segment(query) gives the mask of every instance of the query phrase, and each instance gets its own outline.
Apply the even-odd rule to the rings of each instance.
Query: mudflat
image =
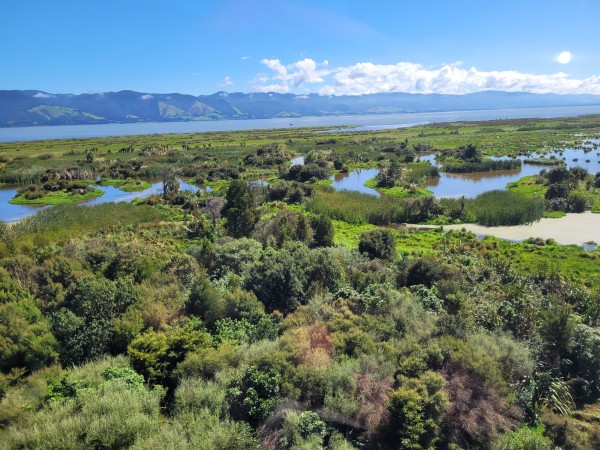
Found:
[[[554,219],[544,218],[529,225],[509,226],[490,227],[474,224],[468,224],[450,225],[444,226],[444,230],[459,229],[465,229],[479,235],[489,235],[498,237],[502,239],[515,240],[523,240],[532,237],[546,239],[553,238],[557,243],[565,245],[571,244],[580,245],[589,241],[600,242],[600,214],[595,214],[588,211],[580,214],[570,213],[563,217]]]

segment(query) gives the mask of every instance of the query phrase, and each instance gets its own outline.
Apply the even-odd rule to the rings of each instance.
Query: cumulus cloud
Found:
[[[261,92],[275,92],[286,93],[299,88],[306,84],[318,84],[326,82],[324,77],[332,73],[327,67],[329,62],[326,60],[319,64],[312,59],[306,58],[289,65],[283,65],[279,59],[264,59],[260,62],[275,73],[272,74],[258,74],[255,80],[255,88]]]
[[[150,94],[144,94],[139,98],[142,100],[149,100],[153,98],[154,97]]]
[[[225,87],[230,86],[234,84],[233,80],[228,76],[225,76],[221,83],[220,82],[220,86]]]
[[[467,69],[462,67],[462,63],[445,64],[440,67],[432,68],[409,62],[385,65],[365,62],[339,68],[327,68],[328,62],[318,64],[311,59],[306,58],[293,64],[284,65],[277,59],[265,59],[260,61],[271,70],[271,74],[259,74],[255,79],[255,87],[262,92],[274,91],[283,93],[295,91],[307,84],[321,84],[317,91],[322,95],[356,95],[391,92],[454,94],[463,94],[488,90],[515,92],[570,94],[591,94],[600,95],[600,75],[582,79],[576,79],[563,72],[551,74],[532,74],[513,71],[481,71],[473,67]]]

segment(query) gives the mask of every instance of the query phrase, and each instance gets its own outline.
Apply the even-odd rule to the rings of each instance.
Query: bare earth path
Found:
[[[543,219],[530,225],[513,226],[489,227],[473,224],[448,225],[444,226],[444,230],[448,230],[465,229],[479,235],[489,235],[509,240],[523,240],[531,237],[547,239],[552,238],[558,243],[564,245],[571,244],[580,245],[587,242],[592,241],[600,243],[600,214],[594,214],[589,212],[578,214],[569,213],[564,217],[556,219]]]

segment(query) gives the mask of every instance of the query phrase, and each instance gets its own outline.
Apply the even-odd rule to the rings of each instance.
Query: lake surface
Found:
[[[110,202],[127,202],[131,201],[135,198],[146,198],[153,194],[158,194],[162,193],[162,182],[156,182],[149,188],[143,191],[131,192],[126,192],[112,186],[103,186],[93,185],[92,187],[102,190],[104,193],[101,197],[81,202],[80,205],[95,205]],[[8,203],[16,194],[17,186],[5,186],[0,188],[0,220],[7,222],[15,222],[49,206],[15,205]],[[179,178],[180,189],[195,192],[201,190],[210,191],[211,187],[200,187],[187,183]]]
[[[350,190],[369,194],[377,196],[381,195],[374,189],[364,186],[364,183],[373,178],[379,173],[379,169],[356,169],[348,173],[337,173],[330,178],[333,180],[332,187],[337,190]]]
[[[141,123],[83,125],[49,126],[0,128],[0,142],[61,139],[158,134],[173,134],[222,131],[263,129],[276,129],[298,127],[325,127],[354,126],[357,131],[397,128],[420,124],[439,122],[527,118],[548,118],[600,113],[600,106],[581,106],[575,107],[534,108],[462,111],[371,115],[358,115],[288,118],[231,120],[215,121],[181,122]]]

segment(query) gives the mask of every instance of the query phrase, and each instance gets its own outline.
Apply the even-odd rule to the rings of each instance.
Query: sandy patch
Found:
[[[592,241],[600,243],[600,214],[594,214],[589,212],[578,214],[570,213],[561,218],[555,219],[543,219],[530,225],[513,226],[489,227],[473,224],[448,225],[444,226],[444,230],[456,230],[465,229],[479,235],[488,235],[509,240],[522,240],[530,238],[554,239],[557,243],[565,245],[571,244],[580,245],[587,242]]]

